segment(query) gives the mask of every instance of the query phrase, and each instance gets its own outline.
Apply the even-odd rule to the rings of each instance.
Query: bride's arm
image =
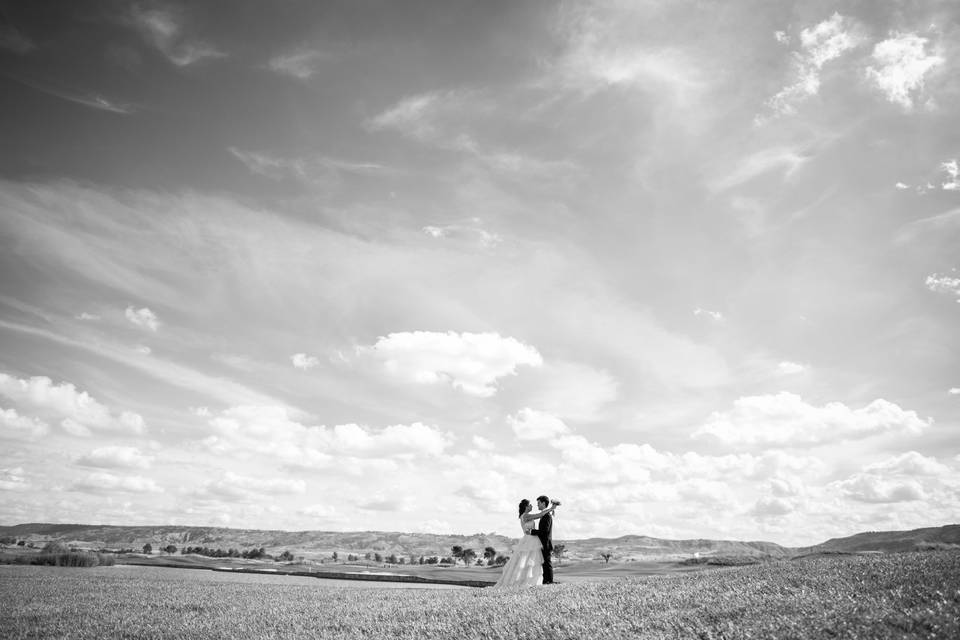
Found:
[[[529,513],[523,515],[522,520],[524,521],[528,521],[532,519],[538,519],[545,515],[554,511],[557,505],[551,505],[542,511],[534,513],[533,512]]]

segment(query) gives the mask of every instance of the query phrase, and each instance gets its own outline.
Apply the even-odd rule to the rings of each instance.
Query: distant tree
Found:
[[[25,541],[23,540],[21,540],[17,542],[17,546],[21,546],[21,547],[25,545]]]
[[[421,565],[425,564],[425,560],[424,556],[420,556],[419,559],[418,564]]]
[[[370,560],[371,558],[371,554],[372,553],[368,552],[364,555],[364,557],[366,560]]]
[[[294,560],[294,556],[289,550],[285,550],[278,558],[280,561],[284,561],[289,562]]]
[[[379,563],[383,562],[383,556],[378,552],[374,553],[374,558],[375,562]]]
[[[463,557],[463,547],[458,545],[451,546],[451,555],[454,560],[459,559]]]
[[[170,544],[163,548],[163,550],[168,554],[172,554],[176,553],[177,549],[176,545]]]
[[[613,554],[609,552],[605,552],[601,554],[601,556],[605,562],[606,563],[608,563],[611,558],[612,558]]]
[[[565,544],[560,543],[555,545],[551,554],[558,560],[558,564],[562,564],[562,558],[565,551]]]
[[[480,566],[480,567],[484,566],[484,562],[482,558],[477,558],[476,563],[475,561],[475,566]]]
[[[153,549],[151,544],[150,543],[146,543],[143,547],[143,553],[147,555],[152,554]]]
[[[509,556],[499,555],[494,560],[494,566],[502,566],[506,564],[509,559]]]
[[[496,550],[491,546],[487,546],[484,550],[483,556],[487,561],[488,566],[493,564],[497,554]]]
[[[467,548],[463,549],[461,557],[463,561],[465,566],[470,566],[473,562],[476,557],[476,553],[473,549]]]
[[[430,557],[425,559],[425,564],[436,564],[440,561],[439,560],[438,556],[432,556]]]
[[[398,563],[398,559],[396,555],[397,554],[391,554],[388,558],[387,556],[386,562],[390,564],[396,564]]]
[[[338,559],[338,554],[335,550],[332,554],[332,559],[335,561],[339,560]]]
[[[2,536],[4,537],[0,537],[0,544],[11,545],[15,544],[17,541],[15,537],[7,536]]]
[[[398,557],[398,563],[401,565],[405,565],[406,563],[406,558],[402,557]]]

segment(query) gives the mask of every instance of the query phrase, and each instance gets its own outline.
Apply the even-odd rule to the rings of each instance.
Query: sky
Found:
[[[798,547],[866,530],[898,530],[954,523],[960,508],[960,5],[951,0],[855,1],[448,1],[0,2],[0,523],[50,522],[519,535],[517,502],[543,494],[561,500],[554,531],[557,539],[622,536],[765,540]]]

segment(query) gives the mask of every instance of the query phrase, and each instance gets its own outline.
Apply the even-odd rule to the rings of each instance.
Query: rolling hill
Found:
[[[215,527],[141,526],[30,523],[11,526],[0,526],[0,537],[12,537],[38,546],[52,540],[86,548],[139,549],[148,542],[157,550],[167,545],[246,549],[264,547],[271,555],[286,550],[309,559],[328,557],[334,552],[341,554],[379,553],[385,556],[395,554],[399,557],[446,556],[454,544],[480,553],[489,546],[506,553],[516,544],[517,539],[495,534],[460,535],[371,531],[348,532],[252,530]],[[960,545],[960,524],[908,531],[866,532],[842,538],[835,538],[811,547],[790,548],[769,542],[701,539],[670,540],[638,535],[627,535],[616,538],[595,538],[557,541],[566,544],[566,557],[572,560],[597,560],[602,553],[611,553],[614,561],[680,560],[693,557],[728,557],[783,558],[816,553],[856,553],[869,551],[890,552],[910,550],[925,545]]]

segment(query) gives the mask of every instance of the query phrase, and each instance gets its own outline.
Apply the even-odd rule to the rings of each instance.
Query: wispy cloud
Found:
[[[0,49],[4,49],[22,55],[29,53],[37,48],[35,43],[21,31],[12,25],[5,24],[0,26]]]
[[[812,27],[803,29],[800,34],[800,50],[793,52],[793,81],[765,102],[773,117],[795,114],[798,104],[819,92],[821,71],[825,65],[864,43],[866,39],[853,19],[835,13],[830,18]],[[758,115],[756,122],[761,125],[768,118]]]
[[[308,355],[305,353],[297,353],[291,356],[291,361],[294,367],[304,370],[308,370],[319,365],[320,361],[317,357]]]
[[[159,328],[159,321],[155,313],[148,308],[135,309],[131,306],[126,308],[125,313],[125,317],[134,325],[148,329],[155,333]]]
[[[227,57],[227,54],[204,42],[184,36],[181,21],[173,8],[160,7],[147,9],[134,5],[131,15],[134,24],[144,37],[177,67],[186,67],[203,60]]]
[[[811,159],[807,152],[791,146],[766,148],[743,157],[725,176],[714,179],[710,184],[711,189],[715,191],[723,191],[741,185],[770,172],[777,170],[782,171],[784,177],[789,177]]]
[[[306,49],[276,56],[270,59],[266,66],[272,71],[304,80],[309,79],[316,71],[316,66],[326,55],[320,51]]]
[[[276,180],[291,178],[309,184],[329,186],[338,182],[341,174],[370,175],[387,175],[395,172],[392,168],[376,163],[351,161],[325,156],[299,157],[287,157],[265,152],[241,150],[235,147],[229,147],[228,151],[245,165],[252,172]]]
[[[876,66],[869,66],[865,71],[867,79],[884,93],[886,99],[910,111],[915,105],[915,99],[924,89],[924,77],[936,67],[944,64],[945,60],[942,56],[927,51],[928,40],[913,33],[894,33],[891,37],[875,45],[872,54],[872,58]]]
[[[698,307],[699,308],[694,309],[693,314],[696,316],[701,316],[706,318],[714,322],[722,322],[726,319],[723,313],[719,311],[703,309]]]
[[[133,114],[138,108],[134,105],[109,99],[98,93],[85,92],[56,86],[37,80],[27,80],[8,74],[2,74],[11,80],[35,90],[57,98],[93,109],[123,115]]]

